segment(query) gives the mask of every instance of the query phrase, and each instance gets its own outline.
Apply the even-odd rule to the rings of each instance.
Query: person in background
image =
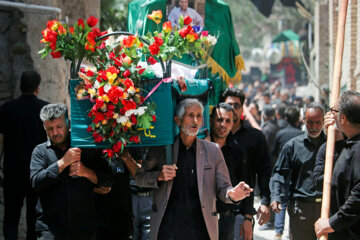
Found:
[[[248,172],[250,180],[250,186],[255,188],[256,178],[260,190],[261,204],[257,212],[257,218],[260,225],[262,225],[270,220],[270,194],[269,183],[271,172],[271,164],[270,157],[264,134],[260,130],[253,128],[247,124],[245,124],[241,117],[243,110],[243,105],[245,101],[245,96],[243,92],[236,88],[227,88],[222,94],[222,101],[233,106],[234,112],[234,123],[232,128],[232,132],[236,141],[244,148],[248,161]],[[236,216],[237,219],[235,225],[235,238],[239,239],[242,224],[251,225],[250,221],[243,221],[243,216],[240,214]],[[245,228],[251,227],[249,226]]]
[[[286,143],[282,149],[277,162],[275,166],[271,180],[272,194],[272,201],[271,206],[273,211],[279,214],[282,208],[281,204],[289,198],[289,203],[288,210],[290,221],[290,238],[293,240],[316,239],[316,235],[313,231],[313,224],[320,215],[321,203],[321,197],[322,193],[317,191],[313,179],[313,174],[317,152],[321,145],[326,141],[326,137],[322,130],[324,121],[324,110],[321,104],[315,102],[308,105],[305,112],[305,117],[306,133],[293,138]]]
[[[275,111],[276,122],[277,126],[281,129],[283,129],[288,126],[288,124],[285,118],[285,113],[286,105],[284,104],[280,104],[276,106]]]
[[[36,194],[32,188],[29,180],[31,153],[36,145],[46,141],[46,134],[39,116],[41,108],[48,103],[42,100],[37,98],[41,77],[37,72],[31,71],[23,72],[20,81],[20,89],[22,94],[19,98],[5,102],[0,110],[0,159],[4,155],[3,171],[4,177],[3,187],[4,191],[4,214],[3,231],[5,240],[18,240],[18,230],[20,217],[24,199],[26,199],[26,225],[27,227],[26,240],[32,240],[36,239],[35,228],[36,217],[35,208],[37,200]]]
[[[230,176],[231,183],[234,185],[241,181],[248,182],[247,169],[248,171],[246,155],[243,149],[235,140],[231,132],[234,116],[234,111],[231,105],[225,103],[221,103],[213,108],[211,116],[211,140],[220,145]],[[240,236],[245,240],[251,240],[253,236],[252,225],[252,217],[256,212],[253,206],[253,196],[244,199],[239,205],[227,204],[218,199],[216,203],[216,208],[219,215],[219,239],[224,240],[234,240],[234,230],[236,215],[241,213],[244,217],[244,220],[249,222],[251,224],[243,224],[241,229]]]
[[[188,6],[188,0],[179,0],[179,7],[174,7],[171,11],[168,17],[168,20],[171,21],[172,25],[172,27],[176,27],[175,26],[179,27],[179,23],[178,21],[181,15],[184,17],[189,16],[191,17],[192,21],[191,25],[197,25],[201,27],[199,28],[203,28],[204,24],[203,18],[198,14],[196,10],[189,7]]]

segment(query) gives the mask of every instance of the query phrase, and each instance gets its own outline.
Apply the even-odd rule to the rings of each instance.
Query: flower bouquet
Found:
[[[49,54],[54,58],[64,57],[65,60],[71,60],[70,78],[74,79],[78,78],[78,74],[82,60],[85,58],[93,63],[96,61],[96,57],[100,54],[99,49],[103,47],[102,41],[96,41],[97,38],[107,33],[107,31],[103,32],[93,26],[97,25],[98,19],[92,16],[90,16],[85,23],[83,19],[79,19],[77,23],[70,27],[66,24],[62,23],[55,19],[55,20],[48,21],[47,26],[42,32],[43,38],[40,42],[45,43],[45,48],[38,52],[41,56],[43,58]]]

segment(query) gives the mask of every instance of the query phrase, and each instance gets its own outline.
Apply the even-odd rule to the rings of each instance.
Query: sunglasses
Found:
[[[339,113],[339,110],[338,110],[333,107],[332,108],[331,106],[330,111],[332,114]]]
[[[236,110],[239,110],[241,108],[241,104],[239,103],[227,103],[230,105]]]

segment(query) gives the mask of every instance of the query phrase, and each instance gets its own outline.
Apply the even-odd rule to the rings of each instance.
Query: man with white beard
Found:
[[[322,130],[324,122],[324,109],[320,103],[314,102],[306,106],[305,117],[304,121],[306,126],[305,133],[289,140],[284,146],[280,154],[274,169],[271,181],[273,182],[272,188],[272,200],[271,207],[273,211],[280,212],[282,199],[289,197],[290,201],[288,207],[288,211],[290,219],[290,238],[293,240],[301,240],[305,239],[310,240],[317,239],[313,230],[313,226],[316,220],[320,217],[321,205],[321,192],[317,191],[313,179],[313,175],[316,157],[319,147],[326,141],[326,137]],[[289,180],[291,185],[286,185]],[[287,190],[285,186],[289,186]]]

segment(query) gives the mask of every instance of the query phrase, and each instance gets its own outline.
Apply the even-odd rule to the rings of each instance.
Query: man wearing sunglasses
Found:
[[[248,159],[248,167],[247,171],[250,179],[249,185],[253,188],[256,182],[256,175],[260,190],[261,204],[257,212],[257,218],[260,225],[264,224],[270,220],[270,194],[269,183],[271,172],[271,163],[269,153],[264,134],[261,131],[251,127],[250,125],[245,123],[241,118],[243,110],[243,105],[245,101],[245,96],[243,92],[236,88],[227,88],[222,95],[222,101],[233,106],[234,112],[234,123],[231,131],[233,134],[235,139],[245,151]],[[235,224],[234,239],[239,239],[240,233],[241,231],[244,240],[246,236],[252,234],[252,222],[245,220],[252,216],[245,215],[245,218],[242,224],[241,215],[237,215],[237,220]],[[255,195],[251,194],[252,202]]]

